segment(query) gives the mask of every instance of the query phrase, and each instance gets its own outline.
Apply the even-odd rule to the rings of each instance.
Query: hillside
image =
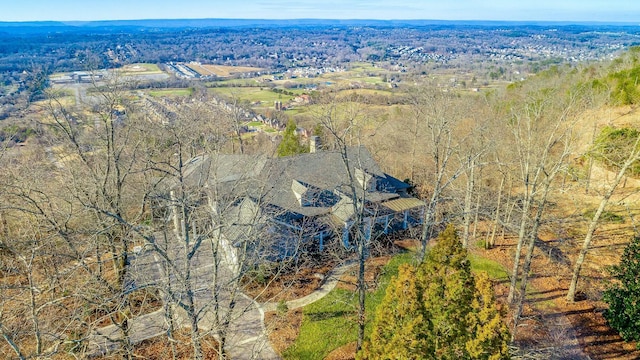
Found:
[[[0,343],[0,356],[64,357],[97,355],[97,332],[109,330],[115,336],[104,345],[115,349],[114,357],[135,354],[139,339],[132,335],[133,319],[161,319],[160,340],[172,341],[163,325],[190,330],[183,340],[194,353],[224,349],[225,336],[246,315],[253,326],[261,327],[259,302],[271,303],[285,294],[298,294],[296,285],[313,292],[333,265],[357,258],[353,247],[345,245],[344,236],[377,233],[368,250],[386,260],[395,239],[410,242],[425,251],[447,223],[454,223],[464,244],[477,258],[497,261],[511,277],[494,277],[495,289],[515,336],[514,356],[607,359],[636,359],[640,354],[631,343],[625,343],[605,324],[601,294],[610,279],[607,267],[618,262],[623,249],[635,232],[640,210],[640,179],[629,177],[622,182],[609,203],[583,265],[575,303],[564,300],[589,221],[617,169],[594,153],[593,142],[606,127],[640,129],[637,83],[631,81],[640,49],[636,48],[611,63],[555,66],[504,86],[506,78],[468,89],[476,74],[445,69],[436,75],[403,72],[389,63],[350,62],[349,69],[324,67],[314,77],[298,77],[311,69],[204,83],[175,77],[167,82],[186,86],[157,88],[161,82],[140,83],[141,75],[172,77],[156,65],[137,63],[120,67],[88,82],[46,86],[12,117],[1,122],[0,173],[0,332],[7,341]],[[300,153],[308,151],[311,134],[318,137],[321,151],[344,151],[366,147],[372,156],[346,157],[346,168],[356,170],[325,189],[308,183],[339,172],[339,159],[328,166],[296,172],[314,179],[286,178],[273,194],[278,177],[264,170],[282,138],[283,120],[292,119],[287,138]],[[384,199],[401,194],[411,201],[414,228],[404,219],[402,239],[386,237],[391,216],[398,221],[400,213],[385,213],[368,196]],[[325,207],[338,214],[321,224],[305,220],[304,214],[320,215]],[[350,211],[345,189],[349,189],[368,206]],[[287,164],[302,163],[302,158],[283,158],[276,172],[295,176]],[[347,319],[352,313],[335,301],[330,316]],[[324,82],[309,94],[293,85]],[[368,286],[378,289],[376,269],[367,273]],[[508,307],[509,279],[514,279],[514,302]],[[322,230],[309,241],[301,240],[308,230]],[[352,284],[356,271],[344,275]],[[271,199],[286,199],[291,208]],[[239,67],[217,67],[230,73]],[[237,309],[238,317],[223,319]],[[248,73],[263,70],[246,66]]]

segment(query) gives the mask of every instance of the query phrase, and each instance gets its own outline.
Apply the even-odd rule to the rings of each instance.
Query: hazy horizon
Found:
[[[606,1],[598,0],[571,0],[561,1],[545,0],[516,2],[508,0],[460,0],[450,3],[433,0],[400,0],[393,2],[378,0],[323,1],[299,0],[250,0],[231,2],[227,1],[195,0],[178,2],[165,0],[109,1],[60,0],[53,2],[49,0],[24,0],[3,5],[0,21],[9,22],[53,21],[163,20],[230,19],[259,20],[292,20],[307,19],[330,20],[434,20],[457,21],[511,21],[640,23],[640,2],[631,0]]]

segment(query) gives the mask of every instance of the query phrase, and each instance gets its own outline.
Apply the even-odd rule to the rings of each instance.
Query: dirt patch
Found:
[[[377,280],[381,270],[390,260],[391,256],[387,255],[368,259],[365,264],[365,282],[367,291],[372,292],[376,290],[377,286]],[[358,270],[356,265],[351,270],[346,272],[341,278],[336,287],[342,289],[354,292],[356,291],[357,278]]]
[[[303,316],[302,309],[289,310],[285,315],[281,315],[274,312],[265,313],[265,325],[269,333],[269,339],[274,350],[280,354],[294,343],[298,336]]]
[[[356,348],[357,344],[356,342],[352,342],[332,351],[331,353],[327,355],[324,360],[355,360]]]
[[[134,358],[139,359],[147,359],[151,360],[173,358],[181,360],[193,359],[193,349],[188,328],[175,332],[173,341],[171,341],[164,335],[143,341],[135,346],[134,353]],[[218,342],[210,335],[206,335],[200,339],[204,359],[213,360],[218,359]],[[96,359],[105,360],[114,360],[123,358],[123,354],[112,354]]]
[[[588,356],[592,359],[640,359],[640,352],[635,348],[633,343],[625,343],[607,324],[602,314],[606,305],[600,301],[604,283],[603,264],[586,266],[579,287],[583,291],[579,294],[581,301],[569,304],[565,299],[571,278],[572,267],[578,250],[579,241],[565,241],[552,237],[550,232],[545,232],[540,240],[544,245],[537,248],[533,262],[531,284],[515,344],[522,350],[521,354],[543,358],[550,357],[564,359],[584,359]],[[512,269],[516,238],[499,239],[500,246],[490,250],[475,248],[471,251],[500,263],[507,269]],[[504,304],[508,293],[509,282],[505,280],[495,286],[497,298]],[[616,243],[620,241],[618,236],[599,240],[599,245],[608,248],[607,242]],[[557,251],[561,252],[571,260],[569,265],[558,260]],[[598,262],[597,256],[590,254],[591,261]],[[612,253],[602,258],[609,260],[614,257]],[[550,247],[557,250],[549,252]]]
[[[131,312],[137,316],[148,314],[155,311],[162,309],[162,301],[161,296],[158,289],[150,288],[146,288],[132,292],[129,298],[131,308]]]
[[[249,296],[254,298],[259,302],[277,302],[282,300],[287,301],[303,297],[318,289],[321,285],[327,273],[335,267],[336,263],[332,261],[328,261],[323,263],[315,263],[308,266],[300,266],[296,268],[270,277],[261,282],[254,281],[245,285],[244,292]]]
[[[420,241],[416,239],[401,239],[393,242],[394,245],[401,249],[412,251],[417,251],[420,247]]]

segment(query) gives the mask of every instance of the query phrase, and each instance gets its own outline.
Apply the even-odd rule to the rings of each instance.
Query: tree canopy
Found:
[[[296,134],[296,130],[297,126],[293,120],[290,120],[287,125],[283,134],[283,138],[279,145],[277,149],[277,153],[279,157],[288,156],[298,154],[305,153],[309,151],[308,146],[303,145],[300,141],[300,137]]]
[[[359,355],[360,359],[490,359],[496,360],[508,358],[508,347],[509,335],[507,327],[502,321],[493,296],[491,283],[486,274],[472,275],[466,249],[462,247],[454,226],[450,225],[439,236],[437,242],[429,251],[424,261],[416,267],[406,265],[401,268],[397,278],[393,279],[389,285],[384,299],[378,308],[374,321],[372,335]]]

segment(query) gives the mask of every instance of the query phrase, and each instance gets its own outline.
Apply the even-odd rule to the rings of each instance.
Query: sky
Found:
[[[640,0],[411,0],[207,0],[0,0],[0,21],[68,21],[154,19],[191,19],[214,18],[257,19],[295,19],[306,18],[329,19],[382,19],[469,20],[536,21],[568,21],[631,22],[640,24]]]

